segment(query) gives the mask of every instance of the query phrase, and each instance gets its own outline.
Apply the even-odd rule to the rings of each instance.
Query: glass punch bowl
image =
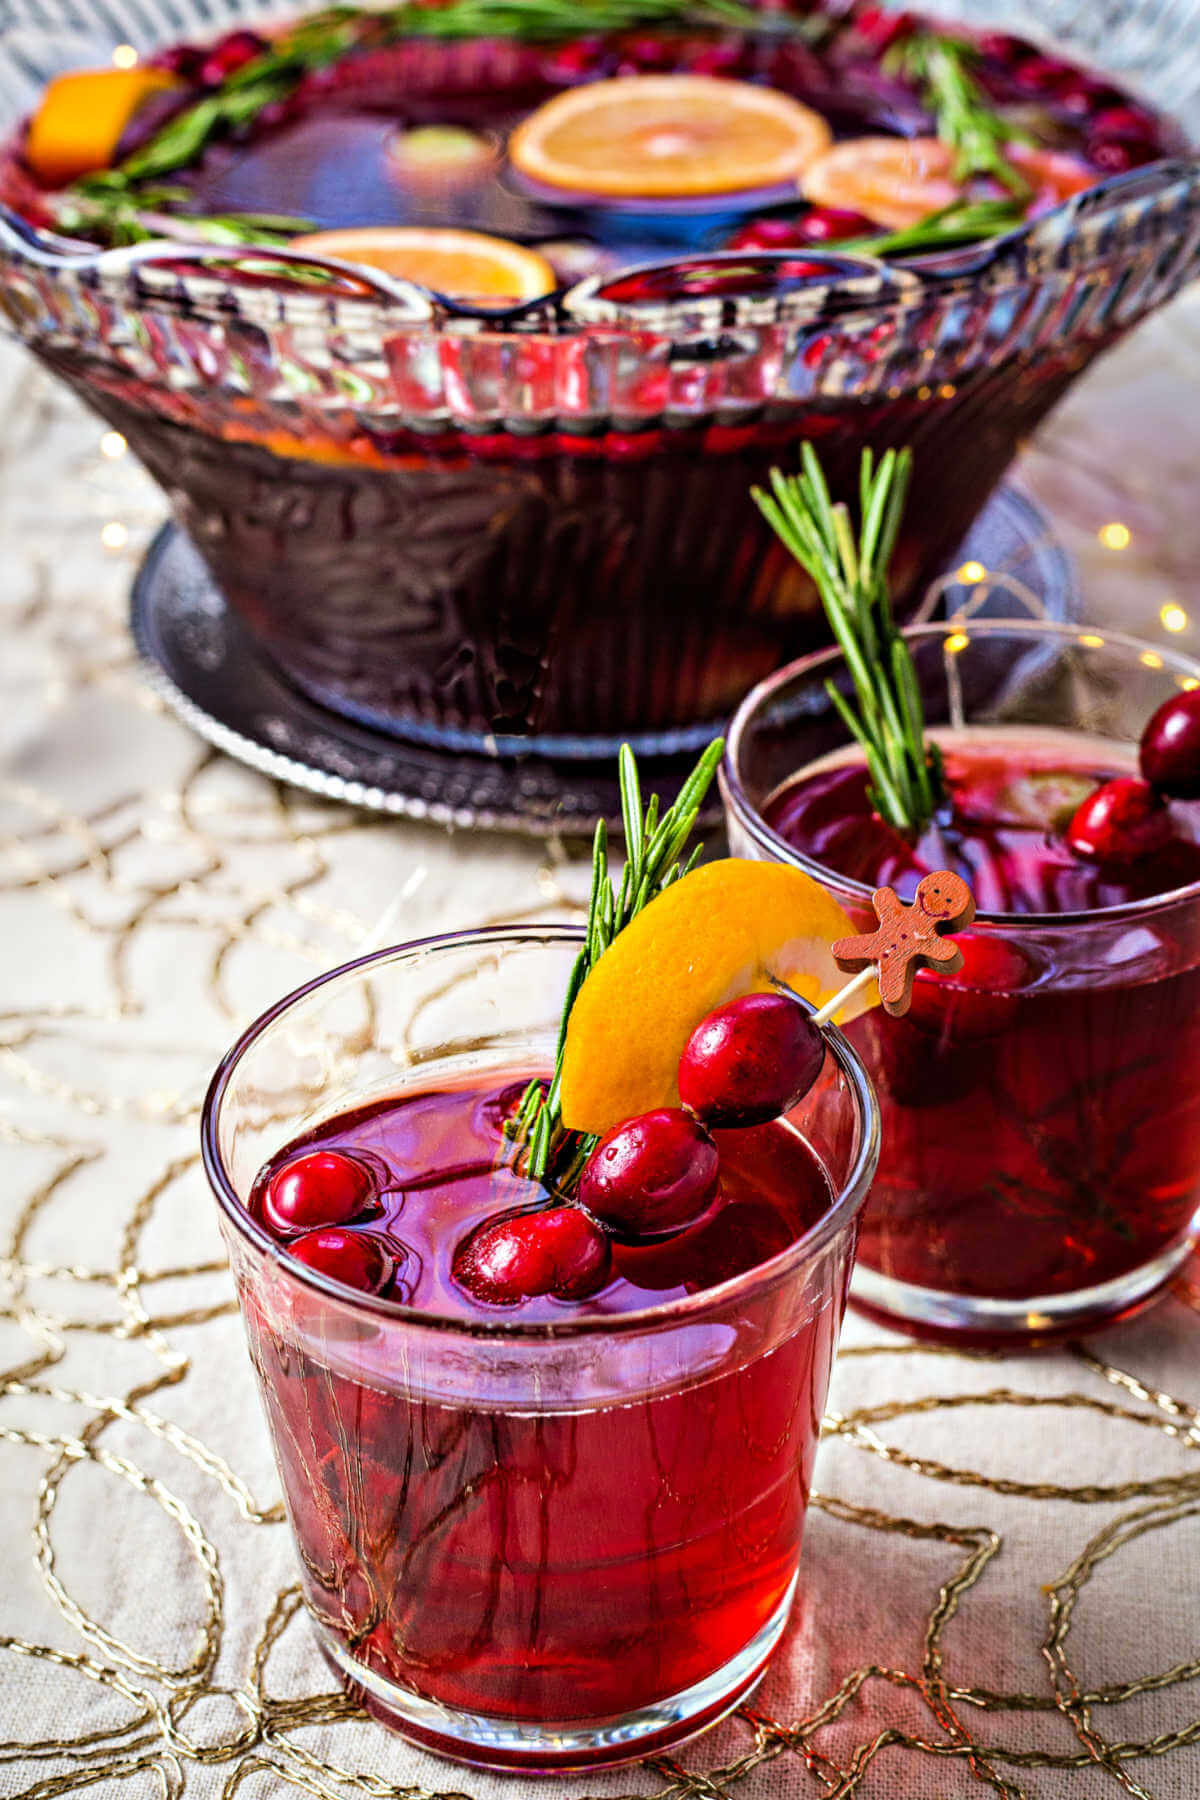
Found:
[[[160,244],[96,252],[52,237],[0,211],[0,312],[33,352],[123,435],[159,483],[237,617],[291,685],[336,712],[413,742],[496,755],[602,756],[625,736],[642,748],[678,752],[706,739],[758,679],[824,638],[815,595],[761,523],[748,490],[812,437],[838,485],[847,485],[863,444],[911,443],[916,461],[915,495],[896,564],[898,600],[907,611],[960,542],[1026,435],[1093,359],[1187,282],[1200,264],[1200,161],[1182,154],[1108,181],[1014,232],[939,261],[896,266],[846,255],[680,256],[633,276],[591,277],[555,297],[500,317],[455,309],[385,275],[324,279],[279,253]],[[279,14],[272,0],[0,0],[0,132],[11,132],[50,74],[106,60],[121,41],[141,49]],[[1060,45],[1086,63],[1124,45],[1130,71],[1169,67],[1177,84],[1200,29],[1179,35],[1179,4],[1128,0],[1116,31],[1107,6],[1052,7]],[[538,45],[411,39],[405,43],[405,91],[537,90]]]

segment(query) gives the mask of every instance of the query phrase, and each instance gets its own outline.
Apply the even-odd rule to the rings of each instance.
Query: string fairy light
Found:
[[[1184,631],[1189,623],[1189,616],[1182,606],[1175,602],[1167,602],[1160,609],[1160,620],[1165,630],[1172,633],[1178,633]]]
[[[1121,521],[1110,521],[1102,526],[1098,533],[1099,542],[1108,550],[1119,551],[1127,548],[1131,540],[1132,534],[1128,526]]]

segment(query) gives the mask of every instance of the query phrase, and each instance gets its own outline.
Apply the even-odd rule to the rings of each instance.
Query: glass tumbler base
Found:
[[[982,1347],[1017,1348],[1072,1336],[1126,1319],[1153,1302],[1196,1245],[1200,1231],[1200,1217],[1153,1260],[1103,1284],[1066,1293],[1018,1299],[996,1299],[963,1295],[899,1281],[858,1263],[853,1278],[849,1300],[856,1310],[909,1335]]]
[[[780,1604],[741,1652],[709,1677],[680,1692],[618,1716],[596,1720],[536,1722],[468,1712],[449,1707],[396,1684],[356,1660],[336,1633],[314,1618],[313,1623],[321,1649],[348,1688],[372,1716],[424,1748],[471,1766],[546,1773],[613,1766],[671,1749],[714,1724],[734,1708],[757,1684],[786,1624],[796,1589],[795,1576]]]

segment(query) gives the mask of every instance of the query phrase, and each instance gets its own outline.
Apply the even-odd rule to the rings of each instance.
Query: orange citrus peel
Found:
[[[716,1007],[748,992],[769,991],[773,975],[818,1007],[847,984],[832,955],[832,942],[853,933],[853,923],[834,899],[812,878],[787,865],[727,858],[701,867],[658,894],[624,929],[589,972],[570,1013],[561,1078],[562,1122],[571,1130],[598,1134],[652,1108],[678,1104],[678,1060],[693,1029]],[[835,1022],[842,1023],[879,1003],[874,984],[853,996]]]
[[[51,80],[30,122],[24,148],[25,158],[39,180],[49,187],[60,187],[87,174],[112,167],[124,133],[142,104],[153,94],[183,85],[177,77],[162,69],[139,66],[126,69],[116,67],[73,71]]]

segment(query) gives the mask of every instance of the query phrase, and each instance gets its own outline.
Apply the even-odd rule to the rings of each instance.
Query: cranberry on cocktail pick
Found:
[[[611,1270],[611,1247],[604,1231],[579,1205],[560,1205],[540,1210],[508,1214],[477,1227],[457,1246],[452,1263],[452,1276],[474,1299],[490,1305],[511,1306],[547,1294],[563,1300],[582,1300],[596,1293],[608,1281]]]
[[[709,1133],[694,1115],[679,1108],[659,1108],[622,1123],[604,1135],[583,1168],[577,1194],[584,1207],[605,1225],[637,1236],[653,1236],[682,1230],[699,1218],[710,1202],[719,1172],[718,1152]]]
[[[783,994],[754,993],[742,996],[711,1012],[694,1030],[682,1053],[677,1080],[682,1104],[714,1128],[747,1128],[775,1119],[794,1107],[817,1079],[826,1050],[822,1034],[812,1015]]]
[[[1090,861],[1117,866],[1133,863],[1164,848],[1174,832],[1170,815],[1160,795],[1146,781],[1124,776],[1105,783],[1081,803],[1066,829],[1066,842],[1073,853]]]
[[[324,1226],[344,1225],[362,1214],[375,1196],[375,1183],[371,1171],[359,1159],[334,1150],[315,1150],[290,1161],[272,1175],[263,1200],[264,1222],[281,1235],[291,1235]]]
[[[394,1259],[378,1236],[370,1232],[331,1227],[308,1232],[288,1246],[290,1254],[305,1265],[354,1290],[372,1295],[381,1293],[391,1278],[395,1265]]]
[[[1140,769],[1145,780],[1161,793],[1177,799],[1200,799],[1200,692],[1199,688],[1177,694],[1163,703],[1152,716],[1142,733],[1139,752]]]

